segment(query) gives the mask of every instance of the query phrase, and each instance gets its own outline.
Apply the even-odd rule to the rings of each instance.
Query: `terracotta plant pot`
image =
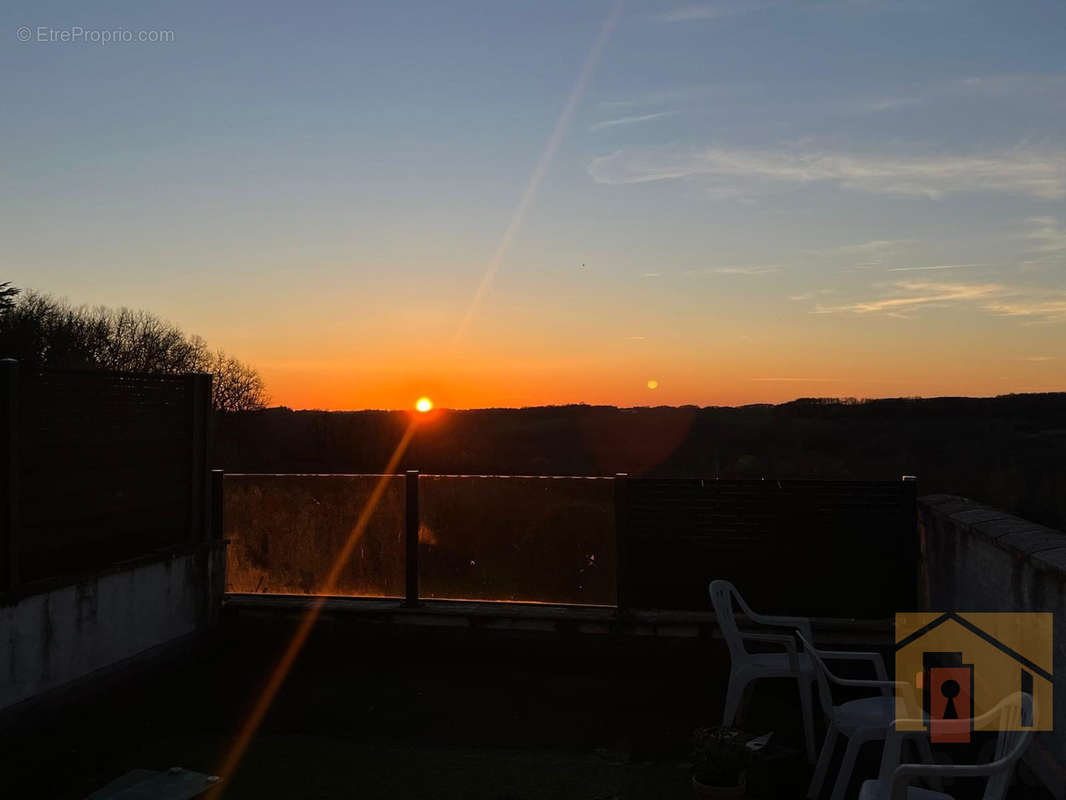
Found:
[[[715,786],[704,784],[699,781],[693,775],[691,780],[694,792],[696,797],[706,800],[736,800],[744,797],[745,789],[745,782],[743,774],[739,784],[735,786]]]

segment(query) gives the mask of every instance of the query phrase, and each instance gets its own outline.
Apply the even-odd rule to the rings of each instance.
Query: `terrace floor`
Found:
[[[333,614],[322,617],[224,795],[228,798],[417,798],[607,800],[611,798],[690,798],[687,740],[693,728],[718,722],[729,660],[723,642],[706,637],[683,638],[523,632],[440,626],[395,626]],[[239,615],[230,610],[210,640],[57,711],[42,713],[31,730],[0,734],[0,797],[81,798],[131,769],[182,767],[208,773],[215,772],[293,629],[293,618],[280,615]],[[755,734],[775,731],[775,741],[800,747],[795,683],[770,681],[754,695],[743,726]],[[801,760],[793,762],[796,769],[770,796],[802,798],[808,773]],[[869,752],[856,773],[867,777],[876,770],[878,753]]]

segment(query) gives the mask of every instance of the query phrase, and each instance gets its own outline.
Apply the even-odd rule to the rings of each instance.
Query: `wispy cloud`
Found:
[[[808,377],[757,377],[750,380],[764,382],[833,382],[840,381],[840,378]]]
[[[863,255],[877,254],[915,243],[914,239],[895,239],[891,240],[871,240],[860,243],[806,251],[811,253],[822,254]]]
[[[876,113],[892,111],[913,106],[918,105],[925,101],[926,97],[920,94],[909,96],[894,96],[886,97],[870,100],[863,100],[858,103],[860,110]]]
[[[862,315],[886,314],[905,317],[922,309],[949,307],[962,304],[969,304],[992,315],[1024,318],[1024,324],[1042,324],[1066,320],[1066,290],[1057,290],[990,283],[953,283],[914,281],[900,281],[881,286],[881,295],[871,299],[831,306],[817,305],[812,313],[825,314],[848,313]]]
[[[711,147],[695,150],[662,149],[646,150],[622,150],[594,159],[587,169],[594,180],[606,184],[626,184],[703,177],[722,180],[803,184],[819,182],[834,183],[844,188],[876,193],[939,198],[949,194],[968,192],[1004,192],[1046,199],[1066,198],[1066,149],[1041,151],[1019,148],[986,155],[936,155],[914,156],[892,155],[865,155],[796,149],[766,150]]]
[[[665,111],[639,115],[629,116],[613,119],[601,121],[590,126],[589,130],[594,131],[601,130],[606,128],[636,124],[674,115],[680,112],[674,111]]]
[[[990,303],[983,306],[986,310],[999,316],[1018,317],[1024,318],[1025,324],[1042,324],[1066,321],[1066,292],[1050,293],[1043,297],[1022,297],[1017,299]]]
[[[728,275],[759,275],[780,272],[780,265],[771,264],[769,265],[741,266],[734,266],[712,267],[686,271],[685,275],[715,274]]]
[[[823,295],[833,294],[837,292],[837,289],[827,288],[823,288],[805,292],[795,295],[790,296],[789,300],[796,302],[807,301]]]
[[[895,93],[873,98],[863,98],[855,101],[853,107],[860,111],[878,113],[937,102],[949,98],[968,99],[983,103],[991,100],[1025,98],[1046,103],[1059,103],[1066,97],[1066,73],[1051,73],[1047,74],[998,74],[955,78],[917,87],[905,87]]]
[[[718,2],[707,2],[679,7],[660,15],[658,19],[670,23],[714,20],[753,12],[781,4],[781,0],[718,0]]]
[[[722,102],[729,99],[745,98],[762,85],[754,81],[735,81],[683,85],[640,92],[627,97],[600,101],[596,106],[605,113],[620,114],[629,111],[635,114],[648,113],[652,110],[671,110],[662,108],[668,106],[674,109],[697,106],[711,102]]]
[[[899,251],[915,243],[919,240],[909,239],[879,239],[853,244],[840,245],[821,249],[810,249],[803,252],[815,255],[832,257],[841,256],[854,257],[867,259],[858,263],[852,264],[855,269],[863,269],[880,267],[891,258],[899,258]]]
[[[1028,230],[1023,237],[1033,242],[1033,252],[1046,253],[1066,253],[1066,229],[1056,217],[1048,216],[1037,216],[1026,220]]]
[[[1026,253],[1029,257],[1021,261],[1020,266],[1023,271],[1041,270],[1066,264],[1066,229],[1056,217],[1048,216],[1036,216],[1025,220],[1025,230],[1016,236],[1028,243]]]
[[[798,3],[787,0],[708,0],[676,7],[665,13],[658,15],[658,19],[665,22],[683,22],[719,19],[753,12],[772,7],[787,6],[813,11],[850,6],[866,6],[882,4],[899,6],[901,0],[818,0],[820,2]]]
[[[888,272],[932,271],[962,269],[978,267],[988,265],[978,264],[950,264],[948,265],[914,266],[902,267],[895,267],[887,269]]]
[[[1019,360],[1030,362],[1044,362],[1056,360],[1056,356],[1038,355],[1030,355],[1028,356],[1020,357]]]
[[[707,187],[707,194],[712,198],[716,200],[734,200],[745,205],[757,205],[759,201],[758,198],[750,196],[750,193],[743,187],[724,185],[714,185]]]
[[[924,306],[943,306],[961,302],[992,298],[1002,295],[1007,288],[999,284],[956,284],[910,281],[901,281],[891,285],[889,295],[885,297],[835,306],[817,306],[815,313],[837,313],[848,312],[862,314],[905,311]]]

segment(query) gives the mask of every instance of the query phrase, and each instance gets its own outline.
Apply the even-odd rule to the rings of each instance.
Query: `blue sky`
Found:
[[[750,402],[813,394],[874,396],[1066,389],[1066,122],[1065,3],[927,1],[616,3],[590,2],[231,4],[7,3],[1,13],[0,226],[7,280],[83,302],[148,307],[261,366],[279,403],[327,407],[400,406],[409,392],[428,387],[456,406],[553,402]],[[171,42],[38,41],[78,25],[86,31],[172,31]]]

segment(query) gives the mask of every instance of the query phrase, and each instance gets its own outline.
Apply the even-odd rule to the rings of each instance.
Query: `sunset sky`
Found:
[[[1066,3],[938,0],[589,2],[190,3],[14,2],[0,9],[0,242],[4,280],[85,303],[149,309],[260,368],[274,405],[335,409],[409,407],[420,395],[452,408],[581,402],[617,404],[742,404],[813,396],[981,395],[1066,389]],[[77,26],[86,31],[172,32],[172,42],[48,41]]]

